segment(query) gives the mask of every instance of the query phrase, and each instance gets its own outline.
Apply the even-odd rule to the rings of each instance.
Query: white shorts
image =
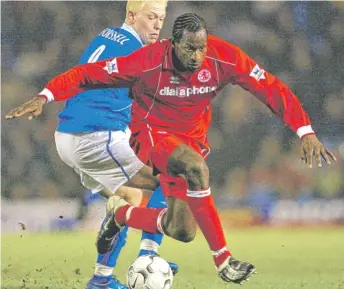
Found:
[[[113,192],[114,192],[122,185],[134,176],[144,165],[137,157],[129,144],[130,130],[125,132],[119,131],[111,131],[80,134],[72,134],[55,132],[55,141],[57,150],[60,157],[66,164],[74,169],[80,176],[81,182],[86,188],[90,189],[94,193],[101,191],[104,187]]]

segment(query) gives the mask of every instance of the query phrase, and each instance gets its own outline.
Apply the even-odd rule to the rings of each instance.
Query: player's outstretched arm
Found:
[[[39,116],[42,112],[44,104],[51,101],[64,101],[83,91],[91,89],[115,87],[128,87],[135,81],[142,69],[140,66],[142,54],[137,51],[128,56],[109,59],[93,63],[89,63],[77,66],[53,78],[38,95],[31,100],[10,111],[6,116],[7,120],[29,114],[29,119]],[[120,64],[121,68],[119,72],[118,64]]]
[[[235,83],[239,85],[253,94],[261,101],[277,116],[287,125],[302,139],[302,143],[301,147],[302,153],[301,159],[307,164],[309,168],[313,168],[313,156],[318,167],[322,167],[322,158],[328,165],[332,164],[331,160],[335,162],[336,158],[333,152],[321,143],[315,134],[311,126],[311,122],[307,113],[303,108],[300,101],[287,85],[286,85],[276,77],[262,68],[252,59],[242,51],[239,51],[235,68]]]
[[[5,118],[8,119],[16,118],[21,117],[25,115],[28,115],[28,119],[30,120],[38,116],[42,113],[44,104],[47,102],[47,98],[43,96],[35,96],[34,98],[27,102],[13,109],[9,112],[6,114]]]
[[[68,71],[53,78],[40,93],[31,100],[13,109],[6,115],[6,119],[10,119],[20,117],[28,114],[30,119],[39,116],[42,112],[44,104],[53,100],[60,101],[69,99],[78,93],[88,89],[97,88],[98,86],[105,87],[111,87],[112,82],[108,69],[107,63],[111,64],[112,59],[94,63],[76,66]]]
[[[40,94],[41,95],[45,95],[49,101],[64,101],[85,90],[107,88],[129,87],[133,83],[136,78],[137,70],[135,66],[131,65],[132,59],[128,57],[120,57],[118,58],[109,59],[93,63],[89,63],[76,66],[66,72],[55,77],[48,83]],[[122,67],[121,71],[118,70],[117,62],[120,62]]]

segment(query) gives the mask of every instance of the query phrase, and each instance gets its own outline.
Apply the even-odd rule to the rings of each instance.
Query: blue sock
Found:
[[[125,246],[127,236],[128,228],[126,225],[119,234],[117,239],[114,243],[112,249],[108,252],[104,254],[98,254],[97,261],[97,263],[108,267],[114,268],[116,265],[116,263],[122,248]]]
[[[149,253],[153,251],[157,252],[158,247],[160,246],[162,242],[163,236],[162,234],[153,234],[145,232],[142,232],[141,243],[141,247],[139,255],[143,255]],[[165,208],[167,207],[164,195],[163,195],[161,187],[159,186],[153,193],[151,196],[147,205],[148,208]]]
[[[102,282],[111,280],[113,270],[116,265],[121,250],[125,245],[128,231],[128,227],[124,227],[118,235],[111,250],[104,254],[98,254],[93,278],[92,279],[96,282]]]

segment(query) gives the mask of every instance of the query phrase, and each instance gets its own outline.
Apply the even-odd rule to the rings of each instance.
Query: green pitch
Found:
[[[165,259],[177,262],[180,266],[180,271],[175,278],[172,288],[189,289],[245,288],[250,289],[344,289],[344,228],[320,228],[269,229],[250,228],[252,229],[234,229],[227,233],[227,239],[234,256],[240,259],[249,261],[256,265],[258,272],[250,281],[242,286],[224,283],[217,277],[209,251],[200,231],[195,241],[188,244],[182,244],[166,238],[160,252]],[[95,233],[64,233],[31,235],[23,231],[23,235],[2,235],[2,288],[9,289],[37,288],[50,289],[75,288],[82,289],[93,272],[93,268],[95,257]],[[121,280],[125,280],[126,269],[136,255],[140,236],[135,230],[129,233],[128,245],[124,250],[115,272]]]

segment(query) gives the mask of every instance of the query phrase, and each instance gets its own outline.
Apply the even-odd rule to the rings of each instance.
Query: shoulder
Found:
[[[144,64],[145,62],[145,67],[151,67],[161,65],[168,49],[171,45],[171,41],[167,39],[165,40],[166,39],[162,40],[158,40],[156,43],[147,45],[132,53],[133,56],[139,58]]]
[[[159,40],[153,44],[146,45],[146,46],[142,48],[151,58],[155,58],[159,59],[165,55],[168,48],[171,44],[171,41],[168,39],[161,39],[163,40]]]
[[[208,48],[207,57],[212,58],[214,58],[219,61],[225,63],[231,64],[235,64],[237,61],[241,51],[241,49],[237,46],[225,40],[213,35],[209,35],[208,38]]]

